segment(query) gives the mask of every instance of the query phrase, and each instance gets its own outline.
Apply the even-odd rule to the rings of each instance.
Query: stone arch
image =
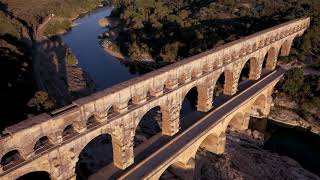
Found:
[[[155,135],[159,133],[161,133],[162,127],[163,118],[162,115],[163,107],[162,109],[160,105],[155,105],[150,107],[140,115],[139,116],[135,121],[134,136],[134,146],[136,146],[151,138]],[[160,115],[160,117],[157,116]]]
[[[246,130],[248,128],[249,122],[250,117],[249,116],[246,112],[240,112],[236,114],[228,121],[227,127],[229,127],[236,130]]]
[[[257,97],[252,105],[252,112],[250,112],[254,115],[259,115],[257,116],[263,115],[267,112],[265,112],[267,103],[267,97],[263,94],[262,94]]]
[[[267,58],[262,58],[263,62],[261,62],[262,66],[262,68],[267,68],[265,69],[270,70],[274,70],[276,66],[278,57],[279,49],[275,47],[271,47],[267,52],[265,56]],[[264,67],[264,63],[265,63],[265,67]]]
[[[69,139],[70,138],[77,134],[77,133],[73,125],[74,124],[68,124],[70,125],[66,125],[62,132],[62,136],[63,140]]]
[[[130,98],[127,103],[127,106],[128,110],[129,110],[134,107],[135,104],[134,103],[132,98]]]
[[[111,118],[119,114],[116,110],[115,106],[113,105],[111,105],[111,106],[107,108],[107,117]]]
[[[42,136],[41,138],[37,139],[37,140],[34,144],[33,149],[35,152],[35,154],[38,154],[53,146],[53,144],[51,140],[46,136]]]
[[[255,80],[259,79],[259,78],[261,74],[261,65],[257,57],[252,57],[244,61],[244,62],[241,67],[239,81],[240,83],[243,80],[249,79],[251,80]],[[246,79],[243,79],[244,78]]]
[[[135,117],[134,118],[134,129],[138,126],[144,115],[145,115],[151,110],[154,108],[159,107],[160,111],[164,111],[163,110],[168,108],[168,105],[167,104],[155,103],[156,104],[146,107],[143,111],[139,111]]]
[[[159,178],[160,180],[171,179],[179,179],[188,180],[192,180],[194,179],[194,175],[195,161],[193,158],[190,158],[187,163],[184,163],[179,161],[175,162],[170,165],[160,173],[159,174]],[[154,179],[156,179],[155,177]]]
[[[225,76],[224,71],[222,71],[218,73],[217,76],[215,76],[213,83],[213,98],[214,98],[222,94],[223,94],[223,90],[225,81]],[[213,100],[214,102],[214,99]]]
[[[300,33],[297,33],[287,38],[282,44],[280,50],[280,56],[288,56],[290,52],[292,46],[295,39],[300,36]]]
[[[195,111],[197,111],[197,109],[199,102],[199,93],[202,93],[199,91],[199,87],[196,85],[194,85],[185,90],[183,94],[182,95],[181,101],[180,118],[180,128],[185,127],[186,123],[186,121],[184,121],[184,117]]]
[[[224,153],[226,139],[226,135],[224,130],[219,133],[220,134],[213,133],[209,133],[202,141],[197,149],[197,151],[200,147],[212,153],[216,154],[220,154]]]
[[[34,172],[30,172],[21,176],[16,179],[17,180],[31,180],[36,179],[47,180],[51,180],[51,179],[53,180],[50,174],[46,171],[32,171]]]
[[[151,92],[151,90],[148,90],[146,94],[146,99],[147,101],[153,98],[154,97]]]
[[[37,179],[46,180],[50,180],[52,179],[49,173],[45,171],[32,171],[34,172],[30,172],[21,176],[16,179],[19,180],[28,180]]]
[[[99,132],[99,133],[92,135],[91,135],[86,138],[86,142],[83,146],[79,152],[78,156],[78,160],[76,163],[75,173],[79,179],[85,179],[90,175],[96,172],[101,168],[112,163],[114,160],[114,155],[113,148],[112,137],[110,134],[106,133]]]
[[[15,166],[20,163],[24,161],[26,159],[24,159],[19,151],[20,150],[15,149],[13,150],[11,150],[4,154],[1,159],[1,168],[2,166],[4,171],[5,170]]]
[[[92,127],[93,127],[99,123],[97,116],[95,114],[91,114],[87,120],[86,123],[87,129],[91,128]]]

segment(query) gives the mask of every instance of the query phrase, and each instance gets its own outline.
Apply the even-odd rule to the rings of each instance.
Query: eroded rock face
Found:
[[[295,127],[300,127],[306,129],[308,129],[315,134],[316,134],[320,135],[320,125],[319,121],[315,118],[309,117],[311,118],[305,118],[305,119],[301,117],[296,113],[294,109],[286,108],[288,109],[281,107],[283,106],[276,106],[274,107],[273,107],[271,112],[268,118],[276,122],[278,122],[282,124],[284,124]]]
[[[201,167],[198,167],[197,172],[197,179],[209,180],[214,179],[244,179],[248,180],[265,179],[305,179],[303,180],[310,179],[314,180],[320,178],[306,170],[299,164],[295,161],[287,157],[275,154],[263,149],[261,145],[262,144],[260,140],[253,139],[252,136],[248,136],[243,133],[238,133],[232,132],[228,134],[225,154],[219,156],[203,150],[200,150],[197,155],[198,163]]]

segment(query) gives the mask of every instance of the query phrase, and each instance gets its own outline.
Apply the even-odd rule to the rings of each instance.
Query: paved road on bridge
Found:
[[[213,110],[207,115],[201,119],[194,125],[189,128],[185,131],[174,138],[163,147],[147,158],[139,163],[135,164],[126,171],[119,179],[141,179],[161,165],[166,163],[170,159],[175,157],[182,150],[187,147],[187,145],[195,141],[209,130],[222,118],[229,113],[239,105],[248,99],[253,95],[261,90],[267,85],[284,74],[285,70],[279,67],[274,71],[262,79],[258,81],[245,90],[239,94],[234,96],[231,100],[225,103],[218,108]],[[90,179],[104,179],[107,177],[103,177],[103,173],[97,173],[90,177]]]

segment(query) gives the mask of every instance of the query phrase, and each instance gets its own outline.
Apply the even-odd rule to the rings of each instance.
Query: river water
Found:
[[[303,167],[311,172],[320,176],[320,136],[312,133],[308,130],[300,128],[296,128],[288,127],[281,125],[270,120],[268,120],[267,127],[267,133],[270,133],[270,137],[268,139],[265,143],[264,147],[269,150],[277,153],[280,155],[287,156],[295,160]]]
[[[125,65],[104,51],[99,44],[99,40],[98,36],[106,30],[106,29],[99,27],[98,20],[110,14],[112,9],[109,7],[104,7],[96,10],[74,21],[75,26],[66,34],[63,37],[63,41],[70,47],[77,58],[80,66],[89,74],[95,83],[98,89],[103,89],[124,81],[138,76],[138,73],[131,71],[129,67]]]
[[[83,16],[74,22],[76,26],[71,29],[68,33],[63,36],[63,41],[70,47],[77,58],[81,67],[89,74],[95,83],[97,88],[100,90],[130,79],[138,76],[140,72],[135,72],[128,66],[122,63],[107,53],[100,47],[98,35],[105,31],[105,30],[98,25],[98,20],[110,14],[111,8],[107,7],[103,7]],[[300,131],[300,130],[273,125],[273,130],[268,140],[265,144],[265,148],[285,156],[288,156],[297,161],[305,168],[316,174],[320,175],[320,137],[307,132]],[[196,108],[189,101],[183,102],[185,103],[182,114],[187,114]]]

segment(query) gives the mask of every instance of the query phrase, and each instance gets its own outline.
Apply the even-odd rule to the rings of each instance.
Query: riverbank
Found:
[[[70,18],[56,17],[51,14],[43,23],[38,26],[36,33],[36,43],[33,58],[34,75],[36,79],[39,89],[46,91],[54,103],[56,108],[66,105],[81,97],[87,96],[96,91],[96,88],[94,82],[90,76],[79,66],[78,61],[68,46],[62,42],[61,36],[69,30],[71,26],[64,30],[59,30],[49,36],[45,35],[46,28],[49,26],[51,21],[70,21],[70,25],[75,19],[90,11],[82,11]],[[72,62],[70,59],[72,56]]]
[[[274,98],[274,100],[273,105],[271,109],[270,114],[266,117],[278,123],[293,127],[298,127],[309,131],[317,135],[320,135],[320,123],[317,119],[318,114],[311,116],[309,116],[305,118],[301,117],[297,112],[299,111],[297,103],[284,96],[279,95]],[[312,112],[307,113],[312,114]],[[311,109],[309,110],[312,111]]]

